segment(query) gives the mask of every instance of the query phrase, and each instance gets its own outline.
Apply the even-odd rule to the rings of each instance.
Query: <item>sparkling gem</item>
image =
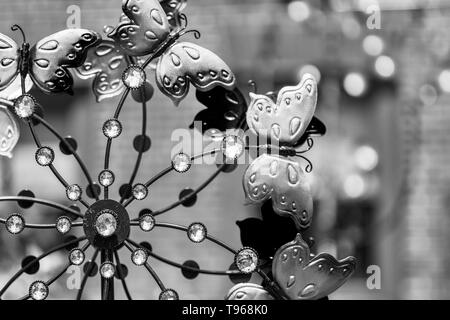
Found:
[[[102,185],[104,187],[108,187],[112,185],[115,179],[115,177],[112,171],[108,170],[103,170],[99,175],[98,179],[101,186]]]
[[[98,216],[95,223],[95,226],[98,233],[99,234],[104,237],[108,237],[112,235],[116,231],[117,225],[117,221],[114,215],[110,211],[106,210]]]
[[[206,237],[207,233],[207,230],[204,224],[196,222],[197,223],[193,223],[188,227],[187,234],[189,239],[193,242],[199,243],[203,241]]]
[[[140,219],[140,227],[143,231],[148,232],[152,230],[154,228],[155,224],[155,218],[150,214],[144,214]]]
[[[227,159],[236,159],[241,156],[244,150],[244,143],[242,139],[240,137],[232,135],[229,135],[224,138],[222,142],[221,148],[223,153]]]
[[[121,134],[122,130],[122,126],[120,122],[116,119],[110,119],[105,122],[103,126],[103,131],[104,135],[108,138],[116,138]]]
[[[38,164],[42,166],[47,166],[51,165],[54,159],[54,151],[49,147],[42,147],[38,149],[35,155],[35,159]]]
[[[71,251],[69,254],[69,258],[70,262],[74,265],[81,265],[84,261],[85,260],[85,256],[84,252],[80,249],[78,248],[76,248],[72,250]]]
[[[146,186],[142,184],[136,184],[133,188],[132,193],[133,191],[133,197],[137,200],[142,200],[146,198],[148,194],[148,190]]]
[[[68,199],[73,201],[77,201],[81,198],[82,192],[82,190],[80,186],[76,184],[75,184],[68,186],[66,190],[66,194]]]
[[[238,251],[238,252],[235,257],[235,261],[236,265],[241,272],[246,273],[250,273],[256,270],[258,263],[258,256],[255,250],[251,248],[245,247]]]
[[[140,67],[135,65],[130,65],[124,72],[122,76],[122,79],[126,87],[130,88],[131,89],[137,89],[139,88],[145,83],[146,79],[146,75],[144,70]]]
[[[140,266],[146,263],[148,256],[145,250],[140,248],[133,251],[131,257],[132,261],[135,265]]]
[[[35,281],[30,285],[29,290],[30,297],[34,300],[43,300],[47,298],[49,292],[48,287],[43,281]]]
[[[27,118],[33,115],[34,112],[36,107],[36,103],[34,98],[30,95],[26,94],[17,98],[14,104],[14,108],[17,115],[21,118]]]
[[[70,231],[71,227],[71,221],[68,217],[64,216],[57,218],[56,227],[56,229],[62,234],[64,234]]]
[[[178,300],[179,298],[178,294],[175,290],[171,289],[167,289],[163,291],[162,291],[159,296],[159,300]]]
[[[13,234],[17,234],[23,231],[25,227],[25,221],[23,217],[21,215],[17,214],[11,214],[6,220],[5,224],[8,231]]]
[[[180,154],[175,155],[173,159],[172,160],[172,166],[176,172],[182,173],[185,172],[189,170],[191,166],[191,160],[189,156],[183,153],[178,153]]]
[[[100,269],[100,273],[103,278],[107,278],[108,279],[113,277],[115,273],[115,266],[110,262],[105,262],[101,265]]]

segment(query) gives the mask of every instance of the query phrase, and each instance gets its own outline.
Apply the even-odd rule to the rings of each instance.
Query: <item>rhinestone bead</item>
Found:
[[[159,296],[159,300],[178,300],[179,298],[178,294],[175,290],[171,289],[167,289],[163,291],[162,291]]]
[[[235,159],[239,158],[242,154],[244,150],[244,144],[243,140],[239,137],[234,135],[229,135],[224,138],[222,142],[221,148],[223,153],[227,159]]]
[[[116,138],[121,134],[122,130],[122,126],[120,122],[116,119],[110,119],[105,122],[103,126],[103,133],[106,137],[111,139]]]
[[[204,224],[196,222],[197,223],[192,223],[188,228],[187,233],[188,237],[192,242],[199,243],[203,241],[206,237],[207,233],[207,230]]]
[[[102,277],[108,279],[113,277],[115,273],[115,266],[110,262],[105,262],[101,265],[100,269],[100,273]]]
[[[36,103],[35,98],[30,95],[26,94],[17,98],[15,102],[14,103],[14,109],[16,114],[21,118],[28,118],[33,115],[34,112],[36,107]]]
[[[251,273],[256,270],[258,263],[258,257],[257,253],[254,249],[246,247],[238,251],[238,252],[235,257],[235,263],[239,270],[244,273]]]
[[[81,198],[82,192],[82,190],[80,186],[76,184],[75,184],[68,186],[66,190],[66,195],[69,200],[73,201],[77,201]]]
[[[61,234],[65,234],[70,231],[71,227],[71,221],[68,217],[64,216],[57,218],[56,227],[57,231],[61,233]]]
[[[30,297],[34,300],[45,300],[47,297],[49,292],[48,287],[44,282],[40,281],[35,281],[30,285],[29,289],[29,293]]]
[[[117,221],[115,216],[111,213],[107,211],[102,213],[97,217],[95,224],[96,229],[99,235],[103,236],[104,237],[108,237],[115,233],[117,226]]]
[[[25,227],[25,221],[23,217],[21,215],[17,214],[11,214],[6,220],[5,224],[8,231],[12,234],[17,234],[23,231]]]
[[[69,261],[74,265],[80,265],[84,262],[85,258],[85,254],[84,253],[81,249],[77,248],[76,248],[72,250],[71,251],[69,254]]]
[[[49,147],[42,147],[37,150],[35,155],[35,159],[38,164],[42,166],[47,166],[51,165],[54,160],[54,151]]]
[[[112,185],[114,183],[115,177],[112,171],[108,170],[103,170],[99,175],[98,179],[101,186],[102,185],[104,187],[108,187]]]
[[[187,154],[183,153],[178,153],[180,154],[175,155],[172,160],[172,166],[174,170],[180,173],[181,173],[185,172],[189,170],[191,166],[191,160],[189,156]]]
[[[144,265],[146,263],[148,256],[145,250],[139,248],[133,251],[131,257],[133,263],[138,266]]]
[[[137,89],[139,88],[145,83],[146,79],[146,74],[144,70],[140,67],[135,65],[131,65],[123,72],[122,79],[126,87],[132,89]]]
[[[144,214],[140,219],[140,227],[142,231],[148,232],[152,230],[154,228],[155,224],[155,218],[150,214]]]
[[[137,184],[133,187],[132,194],[133,192],[133,197],[137,200],[142,200],[146,198],[148,194],[148,190],[146,186],[142,184]]]

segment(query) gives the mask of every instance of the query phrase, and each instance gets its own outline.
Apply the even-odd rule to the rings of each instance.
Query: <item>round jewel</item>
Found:
[[[155,218],[150,214],[145,214],[140,218],[140,222],[139,223],[140,227],[143,231],[148,232],[152,230],[154,228],[155,224]]]
[[[162,291],[159,296],[159,300],[178,300],[179,298],[178,294],[175,290],[171,289],[167,289],[163,291]]]
[[[115,273],[115,266],[110,262],[105,262],[101,265],[100,269],[100,273],[102,277],[108,279],[113,277]]]
[[[106,137],[111,139],[116,138],[121,134],[122,130],[122,126],[120,122],[116,119],[110,119],[105,122],[102,129],[103,131],[103,133]]]
[[[25,227],[25,221],[23,217],[19,214],[16,214],[16,213],[11,215],[6,219],[5,224],[8,231],[12,234],[17,234],[23,231]]]
[[[80,186],[76,184],[75,184],[68,186],[66,190],[66,195],[69,200],[73,201],[77,201],[81,198],[82,192],[82,190]]]
[[[34,112],[36,108],[36,102],[33,96],[32,96],[28,94],[27,94],[19,96],[15,101],[14,104],[14,109],[16,114],[21,118],[28,118],[33,115]]]
[[[38,164],[42,166],[47,166],[51,165],[54,160],[54,151],[49,147],[44,146],[46,147],[41,147],[37,150],[35,155],[35,159]]]
[[[145,83],[146,79],[146,74],[144,70],[140,67],[136,65],[130,65],[130,66],[126,68],[122,75],[122,78],[123,82],[127,88],[132,89],[137,89],[139,88]]]
[[[223,153],[227,159],[235,159],[239,158],[242,154],[244,150],[244,142],[240,137],[233,135],[229,135],[224,138],[222,142],[221,148]]]
[[[83,250],[82,250],[78,248],[74,248],[76,249],[72,249],[69,254],[69,261],[74,265],[80,265],[84,262],[85,258],[85,254],[84,254]]]
[[[239,270],[244,273],[251,273],[256,270],[258,263],[258,256],[257,252],[253,249],[248,247],[243,247],[245,248],[240,249],[236,255],[235,258],[235,263]]]
[[[62,216],[58,218],[56,224],[56,228],[61,234],[65,234],[70,231],[71,227],[71,221],[68,217],[64,216]]]
[[[138,266],[144,265],[146,263],[148,256],[145,250],[140,248],[133,251],[131,257],[133,263]]]
[[[180,173],[181,173],[185,172],[189,170],[191,166],[191,159],[187,154],[183,153],[178,153],[180,154],[175,155],[172,160],[172,166],[174,170]]]
[[[98,179],[101,186],[102,185],[104,187],[108,187],[112,185],[114,183],[115,177],[112,171],[108,170],[103,170],[99,175]]]
[[[146,198],[148,194],[148,190],[146,186],[142,184],[137,184],[133,187],[132,194],[133,192],[133,197],[137,200],[142,200]]]
[[[117,221],[115,215],[108,211],[105,211],[98,216],[95,223],[95,227],[97,231],[98,234],[104,237],[108,237],[115,233],[115,232],[117,228]]]
[[[188,237],[192,242],[199,243],[205,240],[207,234],[207,230],[204,224],[196,222],[197,223],[192,223],[188,228],[187,233]]]
[[[43,300],[47,298],[49,292],[48,287],[43,281],[35,281],[30,285],[29,289],[29,293],[30,297],[34,300]]]

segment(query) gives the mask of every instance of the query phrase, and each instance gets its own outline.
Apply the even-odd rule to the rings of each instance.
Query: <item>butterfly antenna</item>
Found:
[[[189,30],[180,32],[179,37],[180,35],[180,37],[185,35],[189,33],[193,33],[195,38],[195,39],[199,39],[201,36],[201,35],[200,31],[195,29],[193,29]]]
[[[305,153],[309,151],[313,148],[314,144],[314,140],[310,137],[309,136],[306,140],[307,148],[303,150],[299,151],[296,152],[296,155],[299,155]]]
[[[249,79],[248,84],[250,88],[254,94],[257,94],[257,85],[255,81],[254,80],[250,80]]]
[[[184,23],[185,24],[181,26],[181,30],[182,28],[183,30],[187,28],[188,24],[188,20],[186,15],[184,14],[180,14],[179,17],[180,21],[183,21]]]
[[[11,26],[11,30],[14,31],[20,31],[21,35],[22,34],[24,44],[26,42],[26,38],[25,34],[23,30],[19,25],[15,24]]]

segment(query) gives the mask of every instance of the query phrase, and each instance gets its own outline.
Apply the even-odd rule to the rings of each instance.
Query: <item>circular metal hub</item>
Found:
[[[112,249],[122,245],[125,239],[127,239],[130,233],[130,220],[126,209],[119,203],[113,200],[101,200],[94,203],[87,211],[83,223],[84,231],[88,239],[93,246],[100,249]]]

